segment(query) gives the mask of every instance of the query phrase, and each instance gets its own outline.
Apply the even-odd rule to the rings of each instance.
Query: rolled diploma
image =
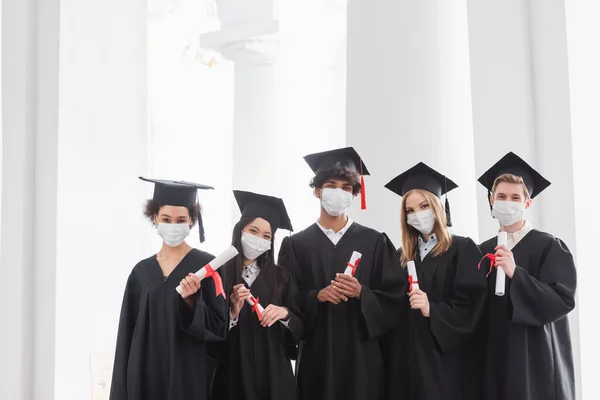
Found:
[[[255,305],[254,304],[255,298],[251,293],[250,295],[247,299],[246,297],[246,302],[251,306]],[[259,312],[260,310],[261,316],[264,311],[264,309],[261,304],[257,302],[257,305]]]
[[[350,264],[355,265],[357,260],[361,258],[362,256],[362,254],[356,251],[354,251],[351,256],[349,263]],[[347,266],[344,273],[345,275],[349,275],[352,276],[352,272],[353,268],[349,266]]]
[[[506,276],[504,271],[502,267],[497,267],[496,281],[495,290],[495,294],[498,296],[504,296],[505,292],[505,280]],[[507,233],[502,231],[498,233],[498,238],[497,245],[507,245]]]
[[[419,289],[418,279],[416,271],[415,262],[413,261],[408,261],[407,266],[409,276],[412,276],[412,280],[413,280],[412,286],[413,290],[415,289]]]
[[[226,263],[238,254],[237,250],[234,246],[230,246],[229,248],[215,258],[205,266],[194,274],[201,280],[205,279],[207,272],[206,267],[209,266],[215,271],[217,270]],[[179,294],[181,295],[183,291],[180,284],[176,289]]]

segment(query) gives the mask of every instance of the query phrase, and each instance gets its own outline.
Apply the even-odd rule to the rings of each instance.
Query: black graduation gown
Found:
[[[492,272],[488,279],[488,303],[489,317],[485,375],[485,400],[575,400],[574,369],[569,325],[567,314],[575,307],[576,271],[572,255],[563,241],[547,233],[532,229],[512,250],[517,267],[512,279],[506,278],[505,296],[495,296],[496,272]],[[494,253],[498,238],[493,238],[480,245],[482,253]]]
[[[154,255],[135,266],[127,281],[119,323],[110,400],[202,400],[208,398],[205,342],[224,339],[226,331],[226,319],[227,303],[221,296],[217,297],[213,280],[209,278],[202,281],[200,290],[196,295],[196,304],[193,313],[175,289],[187,274],[195,272],[215,257],[193,248],[166,279]]]
[[[483,344],[482,322],[486,290],[485,273],[478,271],[477,266],[481,256],[477,245],[469,238],[454,235],[449,250],[437,257],[431,252],[421,261],[418,256],[415,262],[419,287],[427,294],[430,305],[430,318],[424,317],[420,310],[410,309],[409,297],[405,292],[403,308],[399,311],[400,320],[392,332],[381,339],[381,346],[387,368],[387,399],[392,400],[468,400],[481,398],[479,385],[481,372],[480,355]],[[402,267],[404,275],[408,276],[407,269]],[[402,253],[399,248],[397,264]]]
[[[261,305],[265,308],[270,304],[286,307],[289,311],[289,328],[278,322],[267,328],[263,328],[251,306],[245,303],[241,310],[237,325],[228,331],[224,360],[219,366],[212,392],[214,400],[282,400],[295,398],[295,381],[291,361],[296,356],[296,347],[301,335],[302,321],[296,308],[294,298],[297,292],[296,285],[290,272],[280,267],[275,267],[283,276],[283,284],[278,293],[274,294],[269,293],[265,276],[262,272],[257,276],[250,289],[253,296],[259,298]]]
[[[395,325],[397,310],[406,291],[406,281],[397,265],[395,249],[385,234],[363,226],[354,222],[335,246],[316,224],[284,240],[278,261],[293,271],[298,285],[297,305],[304,318],[304,331],[300,350],[297,377],[298,395],[300,400],[378,400],[383,398],[384,382],[382,359],[377,338],[386,333]],[[317,299],[318,292],[330,284],[336,273],[344,273],[353,251],[361,252],[362,257],[355,276],[362,285],[361,297],[336,305],[328,302],[320,303]]]

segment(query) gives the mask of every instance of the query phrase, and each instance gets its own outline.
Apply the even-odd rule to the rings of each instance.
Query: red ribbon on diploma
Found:
[[[226,298],[223,287],[222,280],[219,274],[208,264],[205,266],[206,272],[205,278],[206,277],[212,277],[215,285],[216,291],[216,296],[218,297],[220,295],[224,297],[222,298]]]
[[[259,309],[259,298],[256,298],[252,296],[251,298],[250,296],[250,300],[252,303],[252,308],[251,308],[253,313],[256,313],[259,321],[262,321],[262,317],[261,313]]]
[[[493,269],[496,265],[496,255],[494,254],[489,253],[485,255],[484,255],[482,259],[480,261],[478,265],[478,269],[480,269],[481,264],[486,258],[490,260],[490,268],[487,274],[486,275],[486,279],[492,271]]]
[[[354,276],[357,268],[361,260],[359,257],[355,262],[356,263],[352,264],[349,261],[348,263],[348,267],[352,268],[351,275]]]
[[[412,292],[413,288],[413,284],[417,284],[419,283],[418,280],[413,280],[413,276],[411,275],[408,276],[409,288],[409,293]]]

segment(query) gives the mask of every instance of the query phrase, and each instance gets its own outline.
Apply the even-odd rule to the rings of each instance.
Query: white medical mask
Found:
[[[171,224],[167,223],[158,223],[157,227],[157,231],[163,240],[165,244],[171,247],[176,247],[183,243],[185,239],[189,234],[190,230],[190,227],[188,223]]]
[[[321,201],[321,205],[330,216],[336,217],[341,215],[351,206],[353,199],[353,194],[342,189],[338,188],[334,189],[330,188],[326,188],[322,190]]]
[[[509,226],[513,225],[519,221],[523,219],[524,211],[524,203],[519,202],[505,201],[496,200],[493,204],[492,212],[492,216],[497,219],[502,226]]]
[[[267,251],[271,249],[271,241],[254,235],[246,232],[242,232],[241,243],[242,248],[242,252],[245,258],[249,260],[255,260]]]
[[[433,230],[435,225],[435,218],[433,214],[433,210],[429,209],[416,213],[412,213],[407,215],[407,223],[413,227],[421,233],[421,234],[426,235],[430,234]]]

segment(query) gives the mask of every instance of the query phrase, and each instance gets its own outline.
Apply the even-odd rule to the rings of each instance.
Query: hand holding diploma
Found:
[[[430,316],[430,305],[427,294],[421,290],[413,287],[413,291],[409,292],[410,304],[412,309],[419,309],[424,317],[429,318]]]
[[[234,246],[230,246],[227,250],[218,256],[194,274],[201,280],[208,277],[212,277],[214,281],[216,290],[216,296],[222,295],[225,299],[225,295],[220,275],[216,272],[219,268],[230,260],[238,254],[237,250]],[[180,284],[175,290],[181,295],[183,294],[183,289]]]
[[[498,294],[498,274],[500,274],[501,269],[505,275],[512,279],[516,266],[513,253],[507,246],[507,232],[499,232],[498,237],[498,244],[495,249],[496,250],[495,259],[495,265],[502,268],[498,268],[496,286],[496,294]],[[504,284],[502,284],[502,296],[504,293]]]
[[[352,254],[344,273],[345,275],[354,276],[355,276],[356,270],[360,262],[362,255],[362,254],[356,251],[355,250]]]
[[[258,306],[261,310],[262,315],[261,324],[264,327],[270,327],[278,321],[283,321],[288,319],[289,314],[288,310],[284,307],[278,306],[271,304],[267,306],[263,311],[259,303]]]
[[[342,295],[351,298],[359,298],[362,290],[362,286],[354,276],[343,274],[337,273],[335,280],[331,281],[333,288],[338,295]]]
[[[409,289],[409,293],[413,291],[413,289],[419,289],[418,276],[417,278],[416,267],[414,261],[408,261],[407,265],[408,275]]]
[[[243,306],[245,301],[247,301],[248,297],[251,296],[250,290],[245,287],[243,283],[235,285],[232,290],[230,297],[231,305],[231,313],[234,320],[236,321]]]

